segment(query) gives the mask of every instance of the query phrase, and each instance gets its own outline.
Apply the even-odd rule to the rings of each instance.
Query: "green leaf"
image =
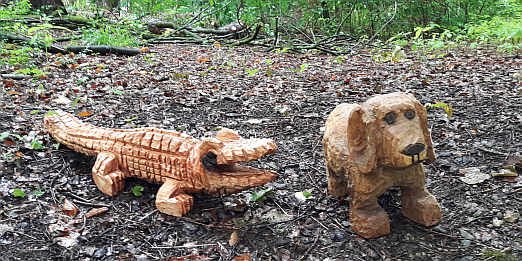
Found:
[[[123,95],[123,92],[119,90],[113,89],[111,89],[112,92],[118,95]]]
[[[43,195],[43,192],[39,190],[37,190],[33,192],[35,196],[38,196],[36,197]]]
[[[256,193],[254,192],[251,197],[250,201],[258,201],[262,199],[266,194],[268,192],[272,190],[272,188],[267,188],[269,189],[265,189],[260,191]]]
[[[10,134],[7,132],[2,132],[4,133],[0,133],[0,140],[7,138]]]
[[[126,119],[123,120],[128,123],[137,119],[138,119],[138,116],[134,116],[134,117]]]
[[[424,106],[427,108],[443,108],[446,113],[448,117],[451,117],[453,112],[453,110],[451,106],[445,103],[435,103],[437,104],[426,103]]]
[[[304,197],[308,198],[312,196],[313,194],[309,192],[305,191],[302,192],[302,193]]]
[[[31,116],[32,115],[40,113],[40,110],[33,110],[31,111],[30,112]]]
[[[25,193],[20,189],[14,189],[13,194],[14,197],[19,197],[23,198],[25,197]]]
[[[309,65],[305,63],[301,65],[300,68],[300,72],[302,73],[307,69]]]
[[[246,70],[248,73],[248,75],[249,77],[255,75],[259,70],[259,68],[251,70],[247,68]]]
[[[71,105],[72,108],[75,108],[78,104],[80,100],[80,96],[78,96]]]
[[[42,143],[35,139],[33,139],[30,144],[32,149],[38,150],[36,149],[42,149],[46,148]]]
[[[144,187],[142,186],[137,185],[132,188],[132,193],[137,197],[138,197],[142,196],[142,192],[144,189]]]
[[[46,116],[52,116],[57,115],[56,111],[52,110],[48,111],[45,115]]]

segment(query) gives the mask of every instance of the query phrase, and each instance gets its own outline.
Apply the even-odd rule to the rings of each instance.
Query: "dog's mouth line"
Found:
[[[420,153],[418,154],[411,155],[412,164],[411,165],[417,164],[420,163],[422,163],[426,160],[424,159],[420,159]],[[415,161],[415,156],[417,156],[417,161]]]

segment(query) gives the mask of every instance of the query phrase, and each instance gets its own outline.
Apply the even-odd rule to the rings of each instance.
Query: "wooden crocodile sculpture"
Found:
[[[248,162],[275,152],[278,148],[272,139],[243,139],[233,130],[223,129],[217,133],[216,138],[204,138],[200,140],[179,132],[154,128],[122,129],[115,129],[99,127],[83,122],[69,113],[58,110],[44,118],[45,127],[57,141],[76,151],[92,156],[98,155],[92,171],[94,182],[103,193],[113,196],[122,190],[125,177],[136,177],[155,183],[163,183],[156,194],[156,205],[160,212],[175,216],[182,216],[190,210],[193,204],[193,197],[185,193],[231,194],[272,181],[277,176],[273,172],[234,164],[238,162]]]

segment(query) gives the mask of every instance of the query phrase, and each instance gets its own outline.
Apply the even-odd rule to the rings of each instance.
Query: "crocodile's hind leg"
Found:
[[[164,184],[160,187],[156,196],[156,206],[160,212],[170,215],[175,216],[182,216],[188,212],[191,208],[193,204],[193,197],[189,195],[183,193],[183,187],[182,182],[177,181],[172,179],[167,179]]]
[[[113,153],[106,152],[102,152],[97,155],[96,161],[92,170],[93,179],[98,188],[104,193],[108,195],[114,196],[123,189],[124,183],[124,173],[120,170],[118,165],[118,161]]]

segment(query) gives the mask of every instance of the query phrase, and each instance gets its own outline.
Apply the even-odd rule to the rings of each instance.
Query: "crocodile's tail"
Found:
[[[88,155],[93,156],[97,154],[97,150],[93,148],[93,142],[96,143],[92,136],[97,132],[102,131],[103,129],[87,123],[83,122],[71,114],[57,109],[54,113],[46,115],[44,118],[44,125],[53,138],[54,138],[59,142],[76,151],[84,153]]]

